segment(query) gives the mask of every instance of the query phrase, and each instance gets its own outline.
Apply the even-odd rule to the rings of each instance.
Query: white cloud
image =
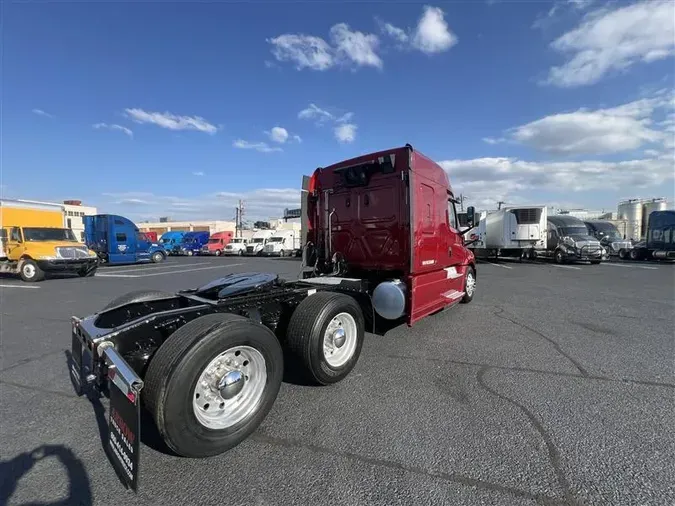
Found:
[[[440,8],[428,6],[424,6],[424,11],[419,21],[412,39],[412,45],[417,49],[428,54],[436,53],[446,51],[456,44],[458,40],[449,28],[447,23],[444,18],[444,13]]]
[[[284,151],[279,147],[270,147],[267,143],[263,142],[250,142],[242,139],[238,139],[233,142],[233,146],[240,149],[251,149],[255,150],[259,152],[267,153],[274,152],[279,152]]]
[[[293,140],[299,143],[303,142],[302,141],[302,138],[298,135],[293,135]]]
[[[169,112],[152,112],[137,108],[127,108],[125,111],[127,115],[137,123],[146,123],[153,124],[162,128],[176,131],[185,130],[191,130],[214,134],[218,131],[218,127],[212,124],[200,116],[186,116],[176,115]]]
[[[376,52],[379,44],[379,40],[377,36],[373,34],[367,34],[357,31],[351,31],[348,25],[344,23],[339,23],[332,27],[330,32],[338,60],[348,60],[354,63],[358,66],[371,66],[380,69],[383,67],[383,62]]]
[[[234,220],[235,209],[240,199],[244,201],[246,220],[265,220],[271,217],[282,217],[284,208],[296,208],[300,206],[300,190],[293,188],[264,188],[241,192],[223,191],[187,198],[175,196],[166,196],[145,192],[104,193],[105,202],[99,203],[98,207],[104,212],[118,212],[134,220],[157,221],[160,216],[167,216],[177,221],[183,219],[187,220],[216,219]],[[301,181],[298,180],[298,189]]]
[[[53,115],[48,113],[41,109],[35,108],[31,110],[34,114],[46,117],[53,118],[55,117]]]
[[[503,138],[502,137],[498,138],[489,137],[485,137],[481,140],[486,143],[492,145],[505,142],[507,140]]]
[[[673,156],[661,154],[653,157],[615,162],[595,161],[591,160],[575,162],[531,162],[516,158],[497,157],[462,160],[446,160],[438,163],[448,172],[454,190],[469,196],[473,205],[479,208],[495,208],[498,201],[518,204],[518,199],[524,199],[523,192],[536,191],[566,192],[597,191],[658,187],[673,179]]]
[[[457,36],[452,32],[444,18],[445,14],[440,8],[428,6],[425,6],[422,14],[414,30],[409,35],[410,30],[407,31],[390,23],[382,21],[376,18],[382,32],[397,42],[399,49],[405,49],[410,48],[418,50],[427,54],[439,53],[448,50],[458,42]]]
[[[666,58],[675,53],[675,4],[670,0],[648,0],[612,9],[602,8],[586,15],[580,25],[552,42],[551,47],[568,58],[564,65],[551,67],[546,83],[562,87],[570,87],[595,84],[606,75],[625,70],[641,62],[647,63]]]
[[[192,174],[195,176],[200,177],[204,176],[205,174],[205,172],[201,171],[194,171]]]
[[[295,63],[297,71],[306,68],[322,71],[331,68],[334,64],[333,48],[324,40],[318,37],[301,34],[284,34],[268,40],[273,46],[272,53],[279,62],[289,61]]]
[[[382,69],[383,63],[377,52],[379,40],[376,35],[351,30],[347,23],[338,23],[331,27],[329,34],[331,43],[320,37],[302,34],[285,34],[267,40],[273,46],[272,53],[279,62],[293,62],[297,70],[307,69],[322,71],[338,66],[365,67],[370,66]]]
[[[118,124],[97,123],[91,126],[96,129],[106,129],[119,131],[125,134],[131,138],[133,138],[133,132],[129,128],[122,126]]]
[[[391,37],[395,40],[402,44],[408,43],[410,37],[406,32],[406,31],[391,24],[387,22],[382,22],[378,20],[382,32]]]
[[[334,128],[334,132],[336,139],[341,143],[350,143],[354,141],[356,136],[357,125],[348,123],[343,123]]]
[[[282,144],[286,142],[289,137],[289,133],[285,128],[281,127],[275,126],[270,131],[266,132],[270,139],[275,142]]]
[[[325,110],[320,108],[311,102],[308,107],[302,110],[298,114],[298,119],[316,119],[319,123],[334,119],[334,115]]]
[[[636,149],[646,144],[662,142],[666,139],[665,131],[655,124],[652,118],[655,112],[672,107],[672,99],[663,93],[649,98],[645,98],[615,107],[591,111],[583,109],[568,113],[553,114],[518,127],[509,130],[508,134],[514,140],[525,144],[547,153],[571,155],[608,154]]]

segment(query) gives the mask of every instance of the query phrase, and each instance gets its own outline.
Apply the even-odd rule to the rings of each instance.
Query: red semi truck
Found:
[[[460,233],[454,194],[444,169],[408,145],[350,159],[315,171],[308,182],[305,222],[308,226],[303,255],[304,272],[298,280],[282,280],[272,273],[231,274],[197,288],[168,293],[147,290],[123,294],[94,315],[72,319],[72,377],[78,394],[90,389],[110,395],[109,447],[112,461],[127,485],[136,490],[138,480],[140,441],[140,409],[148,410],[167,446],[181,456],[202,457],[219,454],[239,444],[258,427],[274,403],[282,381],[285,357],[313,383],[326,385],[339,382],[349,374],[358,361],[366,331],[382,335],[392,326],[407,324],[474,297],[476,285],[476,264]],[[474,208],[467,209],[468,232],[473,224]]]

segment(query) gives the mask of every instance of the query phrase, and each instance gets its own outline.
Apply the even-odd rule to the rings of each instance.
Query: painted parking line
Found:
[[[603,262],[601,265],[626,268],[635,268],[651,270],[658,270],[658,267],[650,266],[633,265],[629,264],[625,264],[611,263]]]
[[[205,267],[186,269],[165,271],[146,274],[109,274],[105,273],[101,274],[97,273],[95,277],[131,278],[140,278],[154,276],[168,275],[188,272],[192,272],[206,270],[218,269],[227,268],[244,264],[236,263],[238,264],[228,264]]]
[[[5,288],[18,288],[33,289],[37,289],[40,287],[38,286],[24,285],[4,284],[0,284],[0,287]]]
[[[185,268],[189,265],[186,264],[173,263],[171,264],[166,264],[158,266],[147,267],[140,265],[129,267],[131,266],[124,266],[124,268],[117,268],[105,267],[101,270],[105,273],[109,270],[113,274],[141,272],[164,269]],[[201,262],[200,265],[214,265],[213,263],[207,262]]]
[[[500,264],[491,262],[484,262],[490,265],[496,266],[507,269],[512,269],[513,267]]]
[[[558,268],[570,269],[577,270],[581,270],[581,267],[571,266],[566,265],[550,264],[552,266]]]

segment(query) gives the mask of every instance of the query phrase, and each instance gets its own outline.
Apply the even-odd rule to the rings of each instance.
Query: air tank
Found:
[[[642,199],[629,199],[618,203],[618,215],[619,219],[626,220],[626,239],[640,240],[642,233],[642,226],[643,204]]]
[[[642,230],[645,231],[647,230],[648,218],[650,214],[654,211],[662,211],[667,210],[667,202],[665,198],[654,198],[652,199],[643,201],[642,224]]]

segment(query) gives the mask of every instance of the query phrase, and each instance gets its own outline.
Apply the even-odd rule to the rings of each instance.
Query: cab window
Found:
[[[22,242],[22,239],[20,230],[18,227],[14,227],[11,229],[10,236],[10,240],[14,242]]]
[[[450,228],[457,230],[457,216],[454,202],[452,200],[448,200],[448,224]]]

